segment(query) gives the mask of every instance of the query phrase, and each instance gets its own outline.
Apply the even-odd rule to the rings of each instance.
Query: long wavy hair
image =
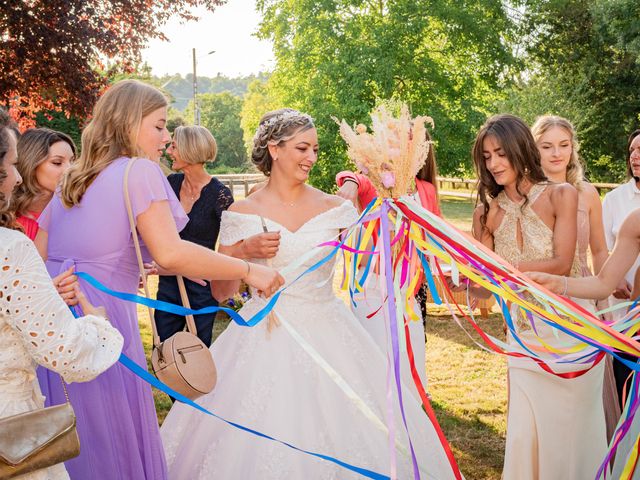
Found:
[[[553,115],[546,115],[537,118],[531,129],[534,140],[538,143],[543,135],[554,127],[562,128],[570,137],[572,149],[569,162],[566,171],[566,181],[575,187],[578,191],[582,191],[582,181],[584,181],[584,167],[579,154],[579,144],[577,140],[576,132],[574,127],[570,121],[562,117]]]
[[[4,109],[0,108],[0,186],[4,182],[8,175],[4,166],[5,157],[9,150],[12,138],[12,134],[16,140],[19,138],[19,131],[16,124]],[[14,229],[20,229],[15,220],[15,216],[10,208],[9,202],[0,191],[0,227],[4,227]]]
[[[156,110],[167,106],[167,100],[157,88],[136,80],[122,80],[109,88],[96,103],[91,120],[83,131],[81,139],[82,146],[79,158],[67,171],[63,177],[61,191],[62,202],[68,208],[80,203],[85,192],[98,175],[116,159],[123,156],[135,157],[144,155],[137,145],[137,137],[142,119]]]
[[[56,143],[61,142],[68,143],[75,157],[76,147],[72,139],[64,133],[46,128],[36,128],[27,131],[22,135],[18,143],[18,162],[17,167],[23,181],[16,190],[12,198],[12,210],[19,216],[27,215],[34,200],[43,194],[42,188],[38,183],[36,177],[36,169],[48,159],[50,147]]]
[[[528,203],[527,195],[522,191],[522,187],[525,182],[536,184],[547,180],[541,165],[540,154],[529,127],[518,117],[508,114],[500,114],[489,118],[478,132],[472,151],[473,162],[478,180],[478,201],[484,205],[484,211],[480,218],[482,229],[486,228],[486,221],[489,210],[490,201],[504,190],[504,186],[498,184],[487,168],[483,153],[483,145],[485,138],[494,137],[504,151],[509,162],[516,173],[516,192],[525,199],[523,207]]]
[[[417,172],[416,178],[430,183],[434,186],[436,194],[436,201],[439,201],[439,197],[437,177],[438,173],[437,168],[435,152],[433,143],[430,143],[428,155],[425,163],[421,169]],[[430,142],[432,139],[427,129],[425,129],[426,140]]]

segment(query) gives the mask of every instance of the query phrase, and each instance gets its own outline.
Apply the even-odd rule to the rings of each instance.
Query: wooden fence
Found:
[[[472,198],[476,189],[477,179],[466,179],[441,176],[437,178],[439,191],[446,195],[465,197]],[[262,173],[248,173],[246,174],[220,174],[215,176],[233,192],[236,192],[238,188],[243,191],[246,197],[253,186],[268,179]],[[600,194],[605,193],[619,186],[619,184],[613,183],[592,183]]]

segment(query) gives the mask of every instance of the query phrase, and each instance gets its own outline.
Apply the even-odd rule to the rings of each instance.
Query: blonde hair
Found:
[[[566,171],[566,181],[580,191],[582,190],[582,181],[584,181],[584,168],[579,153],[579,144],[576,137],[575,129],[571,122],[563,117],[552,115],[546,115],[537,118],[531,129],[536,145],[542,136],[554,127],[558,127],[563,129],[569,134],[572,148],[570,159]]]
[[[27,215],[30,207],[36,198],[42,194],[42,189],[36,179],[36,169],[47,160],[51,146],[59,142],[66,142],[71,149],[74,157],[76,153],[76,147],[72,139],[64,133],[46,128],[35,128],[27,131],[20,138],[17,145],[18,159],[17,168],[23,180],[14,193],[12,200],[12,208],[17,215]]]
[[[96,103],[91,120],[82,133],[82,147],[80,156],[63,177],[61,197],[64,206],[71,207],[80,203],[85,192],[98,175],[116,159],[123,156],[135,157],[145,155],[138,147],[137,138],[142,120],[156,110],[167,106],[167,100],[157,88],[136,80],[122,80],[110,87]]]
[[[189,164],[195,164],[211,162],[215,160],[217,153],[217,144],[215,138],[208,129],[202,126],[179,126],[174,130],[173,140],[176,148],[182,160]]]

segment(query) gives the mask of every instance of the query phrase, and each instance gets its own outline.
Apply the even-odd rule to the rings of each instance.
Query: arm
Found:
[[[555,219],[553,231],[553,255],[551,259],[525,262],[519,263],[518,268],[521,272],[531,271],[547,272],[553,274],[566,275],[570,273],[574,258],[577,238],[577,211],[578,195],[577,191],[572,185],[562,184],[553,187],[550,198],[555,214]]]
[[[118,359],[123,345],[123,337],[104,317],[95,315],[96,311],[81,297],[81,302],[92,314],[75,319],[55,290],[43,263],[31,241],[25,237],[11,243],[5,251],[3,266],[20,265],[21,269],[9,268],[0,276],[0,290],[8,293],[0,297],[0,306],[3,312],[11,312],[5,316],[7,322],[22,341],[23,346],[37,363],[62,375],[66,381],[71,382],[91,380],[108,368]],[[29,296],[25,295],[23,291],[29,291]]]
[[[240,284],[240,280],[228,280],[226,281],[213,281],[210,285],[212,296],[220,303],[233,296],[239,290]],[[220,245],[218,248],[219,253],[232,256],[234,251],[238,249],[237,244],[230,246]]]
[[[606,261],[609,253],[605,236],[603,224],[602,207],[599,196],[596,189],[587,183],[589,190],[588,195],[590,231],[589,242],[594,270],[594,273],[598,273]]]
[[[282,277],[273,269],[255,264],[248,265],[246,261],[223,255],[187,241],[180,239],[171,212],[168,201],[156,201],[151,203],[149,207],[137,217],[137,228],[141,236],[153,258],[163,269],[188,277],[212,280],[237,280],[242,279],[268,296],[277,290],[283,282]]]
[[[616,238],[613,233],[613,223],[615,215],[615,204],[612,195],[612,191],[611,193],[606,194],[602,205],[603,215],[603,223],[606,242],[609,251],[613,250],[615,244]],[[623,300],[630,298],[631,290],[632,286],[627,282],[625,278],[622,278],[613,293],[613,297]]]
[[[634,278],[634,282],[633,289],[631,295],[631,299],[634,300],[638,299],[639,296],[640,298],[640,269],[639,267],[636,271]]]
[[[640,208],[631,213],[621,226],[614,249],[597,276],[578,278],[569,278],[541,273],[530,273],[530,278],[556,293],[563,294],[580,298],[603,299],[609,295],[631,267],[640,252]]]

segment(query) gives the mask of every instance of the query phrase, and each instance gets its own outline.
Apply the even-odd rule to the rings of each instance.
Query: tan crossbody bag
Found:
[[[152,308],[148,307],[153,336],[153,348],[151,362],[154,373],[158,379],[176,391],[193,400],[213,390],[217,380],[217,374],[215,364],[210,351],[207,347],[197,336],[197,331],[193,315],[186,315],[187,330],[179,332],[162,342],[159,338]],[[124,176],[124,196],[133,240],[146,298],[150,298],[139,241],[128,188],[128,179],[130,170],[137,159],[133,158],[128,162]],[[176,275],[177,282],[184,307],[191,308],[186,292],[183,277]]]

